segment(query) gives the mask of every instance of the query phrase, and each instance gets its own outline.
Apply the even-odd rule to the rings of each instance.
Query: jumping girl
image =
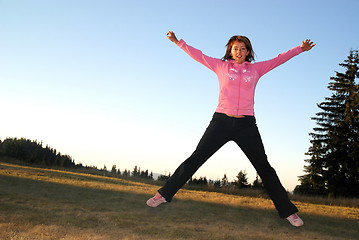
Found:
[[[297,214],[298,210],[295,205],[291,202],[276,173],[268,161],[254,115],[254,95],[256,86],[258,81],[263,75],[297,55],[305,51],[310,50],[316,45],[309,40],[303,41],[301,45],[287,51],[268,61],[251,63],[254,61],[254,52],[250,40],[244,36],[234,36],[229,39],[225,55],[222,59],[214,58],[204,55],[201,51],[190,46],[183,40],[178,41],[173,31],[167,32],[167,38],[178,46],[183,50],[191,57],[211,70],[217,75],[220,89],[218,105],[211,121],[200,141],[197,147],[190,157],[181,164],[154,197],[147,200],[147,205],[151,207],[156,207],[162,203],[171,202],[173,197],[177,192],[210,157],[226,143],[233,140],[242,150],[251,162],[262,180],[263,184],[275,206],[281,218],[285,218],[294,226],[298,227],[303,225],[303,222]]]

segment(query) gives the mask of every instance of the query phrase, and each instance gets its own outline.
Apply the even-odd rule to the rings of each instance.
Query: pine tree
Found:
[[[224,186],[228,186],[229,184],[228,179],[225,173],[224,176],[221,181],[221,186],[223,187]]]
[[[111,173],[115,174],[116,172],[116,165],[113,165],[111,171]]]
[[[236,177],[237,177],[237,181],[235,183],[236,186],[238,186],[238,188],[245,188],[249,186],[248,182],[247,173],[244,171],[240,171]]]
[[[264,187],[262,181],[259,176],[257,172],[256,177],[257,178],[253,181],[252,188],[255,189],[263,189]]]
[[[333,196],[359,197],[359,87],[355,81],[359,76],[359,54],[357,50],[351,50],[347,59],[340,65],[345,69],[345,73],[336,72],[336,76],[331,78],[328,87],[332,92],[332,96],[327,98],[317,106],[323,111],[318,113],[311,120],[315,120],[318,126],[313,129],[315,133],[310,133],[312,146],[309,149],[307,153],[312,158],[305,160],[308,164],[305,168],[306,175],[299,177],[301,185],[296,187],[295,192],[300,193],[319,194]]]
[[[134,170],[133,170],[131,175],[132,177],[136,177],[140,175],[140,168],[137,167],[137,164],[134,168]]]
[[[122,176],[126,177],[130,176],[130,171],[126,169],[125,169],[122,175]]]

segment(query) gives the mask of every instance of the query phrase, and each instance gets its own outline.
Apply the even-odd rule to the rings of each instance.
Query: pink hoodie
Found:
[[[260,77],[276,67],[284,63],[293,57],[301,53],[302,49],[298,46],[284,53],[280,54],[271,60],[253,63],[245,62],[243,64],[239,64],[232,60],[223,61],[223,60],[206,56],[199,50],[187,45],[185,41],[181,39],[177,44],[178,46],[194,59],[215,72],[218,78],[220,90],[219,97],[219,101],[216,112],[232,115],[254,115],[254,98],[255,88]]]

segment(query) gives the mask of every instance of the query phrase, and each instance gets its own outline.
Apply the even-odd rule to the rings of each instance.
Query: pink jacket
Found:
[[[298,46],[284,53],[280,54],[276,57],[270,60],[266,61],[252,63],[248,62],[244,62],[243,64],[239,64],[232,60],[224,61],[220,59],[210,57],[205,55],[199,50],[187,45],[185,41],[181,39],[177,45],[194,59],[215,72],[218,78],[220,91],[219,96],[219,101],[216,112],[232,115],[254,115],[254,95],[256,86],[259,78],[271,70],[287,61],[293,57],[301,53],[302,49]]]

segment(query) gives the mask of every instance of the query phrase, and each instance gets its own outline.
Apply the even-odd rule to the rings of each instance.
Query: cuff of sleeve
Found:
[[[298,54],[303,52],[302,48],[300,47],[302,46],[297,46],[297,48]]]
[[[181,39],[177,42],[177,46],[182,47],[183,44],[185,43],[183,39]]]

